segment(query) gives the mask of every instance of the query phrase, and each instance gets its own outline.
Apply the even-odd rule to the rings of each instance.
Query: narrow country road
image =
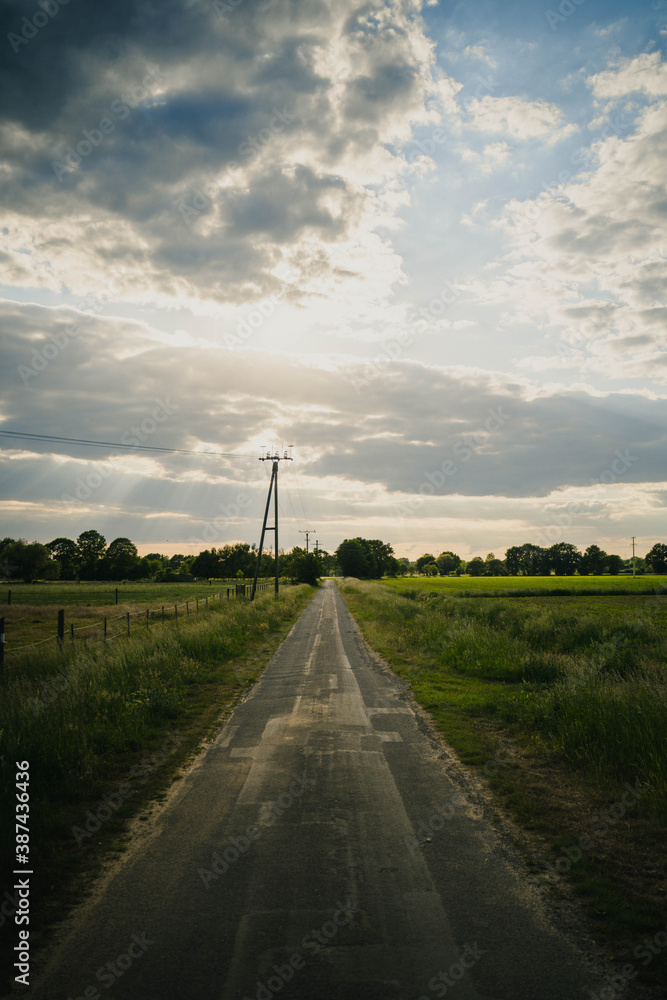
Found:
[[[576,948],[555,927],[493,828],[449,774],[448,755],[420,723],[404,686],[371,658],[336,587],[329,582],[320,589],[247,698],[173,791],[152,825],[68,923],[37,983],[24,993],[39,1000],[272,1000],[419,1000],[446,996],[459,1000],[585,1000],[604,984],[589,973]]]

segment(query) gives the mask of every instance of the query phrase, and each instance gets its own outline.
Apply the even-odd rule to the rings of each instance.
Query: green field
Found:
[[[339,581],[340,590],[369,642],[405,681],[464,763],[477,768],[504,807],[532,840],[521,848],[528,855],[539,840],[536,866],[559,857],[591,829],[596,817],[620,801],[628,786],[642,790],[638,801],[623,812],[622,822],[596,825],[605,834],[593,836],[594,848],[566,875],[598,924],[598,930],[621,957],[628,942],[667,920],[667,593],[656,593],[663,578],[638,578],[634,595],[618,594],[617,587],[627,588],[631,578],[530,578],[536,596],[498,596],[502,586],[526,587],[526,579],[410,578],[377,582]],[[664,956],[652,966],[651,975],[667,976]],[[555,588],[570,589],[564,597],[554,593]],[[590,597],[583,589],[599,590]],[[476,596],[463,596],[474,587]]]
[[[117,589],[119,604],[138,604],[183,601],[204,595],[208,592],[233,586],[241,580],[217,580],[209,582],[200,580],[193,582],[156,583],[151,581],[112,583],[86,581],[64,582],[37,582],[33,584],[17,583],[8,584],[0,590],[0,609],[5,605],[10,591],[12,604],[23,604],[32,606],[51,605],[62,607],[70,605],[97,606],[109,606],[114,604]]]
[[[194,614],[227,599],[235,596],[236,583],[245,583],[247,591],[253,581],[225,580],[179,583],[156,583],[143,581],[118,585],[116,602],[116,584],[92,582],[16,584],[0,592],[0,617],[5,617],[5,650],[8,662],[15,651],[42,642],[55,641],[59,609],[65,610],[65,634],[69,643],[74,628],[74,639],[103,640],[104,618],[108,620],[108,635],[126,633],[128,612],[130,616],[130,629],[132,634],[149,626]],[[273,580],[261,579],[258,583],[260,593],[273,588]],[[10,589],[11,605],[6,603]]]
[[[553,576],[531,577],[520,576],[514,577],[401,577],[382,581],[388,586],[400,593],[410,590],[449,594],[462,597],[479,596],[483,597],[526,596],[549,594],[555,596],[587,594],[624,594],[631,595],[667,593],[667,577],[647,574],[633,578],[629,576],[583,576],[561,577]]]

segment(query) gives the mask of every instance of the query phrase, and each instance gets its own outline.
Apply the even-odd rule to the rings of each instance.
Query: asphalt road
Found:
[[[422,723],[404,686],[370,656],[335,586],[324,584],[249,694],[171,794],[151,825],[69,921],[38,982],[24,994],[43,1000],[243,1000],[414,1000],[446,996],[461,1000],[587,1000],[605,984],[588,970],[579,948],[556,928],[542,902],[473,796],[462,786],[454,760]]]

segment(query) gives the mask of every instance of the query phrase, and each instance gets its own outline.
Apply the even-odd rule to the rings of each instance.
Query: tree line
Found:
[[[368,579],[417,573],[422,575],[527,576],[555,575],[559,576],[616,574],[632,566],[632,561],[604,552],[598,545],[590,545],[583,553],[572,543],[560,542],[546,548],[528,543],[508,548],[502,560],[492,553],[466,561],[450,550],[436,556],[426,553],[413,562],[405,558],[397,558],[391,545],[378,539],[355,538],[343,540],[333,556],[323,551],[309,552],[297,546],[288,552],[279,552],[279,575],[300,582],[315,583],[321,575],[334,573]],[[159,582],[200,578],[215,579],[252,578],[257,560],[257,546],[239,542],[205,550],[196,555],[176,554],[170,557],[155,552],[140,558],[136,545],[128,538],[118,537],[107,545],[105,537],[93,529],[81,533],[75,541],[61,536],[46,544],[5,538],[0,541],[0,578],[32,580],[132,580],[153,579]],[[667,544],[657,542],[645,556],[636,558],[637,573],[667,574]],[[270,551],[262,553],[258,575],[266,577],[274,575],[274,556]]]
[[[428,552],[411,562],[406,558],[396,559],[391,546],[378,540],[357,538],[343,540],[336,553],[338,567],[343,575],[366,579],[415,573],[430,576],[460,575],[465,573],[471,576],[540,576],[553,574],[559,576],[617,574],[632,567],[632,560],[623,560],[618,554],[608,554],[595,544],[589,546],[583,553],[572,543],[560,542],[546,548],[528,543],[508,548],[503,560],[490,553],[483,559],[479,556],[467,561],[449,550],[436,557]],[[667,573],[667,544],[656,543],[645,557],[636,559],[636,572],[643,573],[648,571],[661,575]]]
[[[7,537],[0,541],[0,579],[20,579],[30,583],[35,580],[94,581],[127,580],[131,581],[152,579],[161,582],[185,581],[197,578],[232,579],[248,579],[254,576],[257,560],[256,546],[240,542],[202,551],[197,555],[176,554],[170,557],[154,552],[140,558],[136,545],[126,537],[116,538],[107,545],[105,537],[95,530],[81,532],[76,541],[61,536],[46,544]],[[315,583],[324,572],[327,553],[309,553],[297,546],[289,552],[279,552],[279,574],[299,582]],[[262,552],[259,570],[260,577],[272,576],[274,572],[274,555],[270,552]]]

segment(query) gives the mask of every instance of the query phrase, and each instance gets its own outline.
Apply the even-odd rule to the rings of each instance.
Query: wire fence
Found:
[[[165,604],[135,611],[126,611],[114,616],[105,616],[93,623],[75,626],[73,622],[67,627],[64,609],[57,609],[57,631],[45,638],[29,643],[15,645],[7,640],[4,616],[0,620],[0,664],[10,651],[21,652],[54,641],[62,648],[67,643],[74,643],[78,638],[104,643],[123,637],[129,637],[138,630],[145,631],[153,624],[162,624],[172,621],[178,621],[206,610],[214,604],[234,599],[251,598],[252,584],[238,583],[202,597],[192,597],[180,603]],[[259,594],[276,586],[273,580],[257,582],[255,593]]]

